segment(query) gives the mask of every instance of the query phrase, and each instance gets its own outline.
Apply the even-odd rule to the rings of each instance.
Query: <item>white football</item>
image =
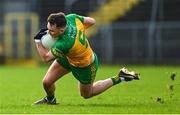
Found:
[[[50,35],[48,30],[47,29],[47,34],[46,34],[41,38],[41,42],[43,46],[47,49],[51,49],[51,48],[57,40],[57,39],[54,38]]]

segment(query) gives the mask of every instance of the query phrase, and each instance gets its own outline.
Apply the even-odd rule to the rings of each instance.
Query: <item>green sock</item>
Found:
[[[116,77],[112,77],[111,80],[113,81],[113,85],[115,85],[121,82],[121,80],[119,76],[114,76]]]

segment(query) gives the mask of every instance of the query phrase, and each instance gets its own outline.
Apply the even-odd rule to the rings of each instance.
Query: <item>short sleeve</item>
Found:
[[[64,56],[62,55],[64,55],[62,51],[55,48],[51,48],[51,52],[55,58],[59,58]]]
[[[66,18],[74,20],[76,18],[78,18],[83,24],[84,20],[84,16],[79,15],[75,14],[68,14],[66,17]]]
[[[63,51],[64,49],[63,44],[59,43],[56,43],[51,49],[51,53],[52,53],[54,57],[59,58],[63,56],[64,55]]]
[[[82,16],[75,14],[76,15],[76,19],[77,17],[83,24],[84,20],[84,16]]]

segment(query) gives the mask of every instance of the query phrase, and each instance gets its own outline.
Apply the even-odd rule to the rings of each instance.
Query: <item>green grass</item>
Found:
[[[65,76],[56,83],[57,88],[56,91],[56,97],[60,105],[48,105],[30,106],[33,102],[45,96],[42,86],[41,81],[48,67],[35,67],[13,66],[0,66],[0,113],[17,113],[15,114],[23,113],[27,113],[29,114],[34,113],[39,114],[44,113],[48,114],[67,113],[87,113],[91,114],[96,113],[108,114],[115,113],[143,113],[141,114],[150,113],[174,113],[180,113],[180,67],[178,66],[128,66],[129,69],[139,71],[141,74],[141,80],[138,81],[126,82],[121,83],[115,86],[103,93],[90,99],[83,99],[79,94],[78,83],[72,75],[73,74],[69,74]],[[101,66],[97,74],[96,80],[100,79],[104,79],[114,75],[118,71],[120,66]],[[177,72],[176,78],[173,82],[170,78],[171,72]],[[168,85],[174,85],[174,91],[172,92],[168,89]],[[162,101],[157,101],[158,96]],[[171,93],[175,94],[170,98]]]

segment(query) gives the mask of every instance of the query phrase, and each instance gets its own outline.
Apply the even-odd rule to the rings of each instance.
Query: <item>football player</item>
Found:
[[[96,73],[99,65],[97,56],[91,47],[85,34],[85,30],[90,27],[94,25],[96,22],[94,18],[82,16],[75,14],[70,14],[66,15],[61,12],[55,13],[50,14],[47,20],[47,29],[42,29],[34,37],[36,45],[38,52],[42,59],[46,62],[53,61],[53,62],[46,73],[42,82],[46,93],[45,97],[35,102],[34,104],[45,104],[43,103],[52,104],[56,104],[55,91],[55,82],[62,77],[71,71],[73,75],[80,83],[80,92],[81,96],[85,98],[85,99],[90,98],[103,92],[109,88],[123,81],[130,81],[135,79],[139,79],[139,75],[135,72],[130,72],[125,68],[120,69],[119,73],[115,77],[104,79],[106,80],[100,80],[95,82]],[[40,41],[42,36],[45,34],[48,28],[50,34],[54,37],[58,37],[58,39],[50,50],[45,49],[42,45]]]

